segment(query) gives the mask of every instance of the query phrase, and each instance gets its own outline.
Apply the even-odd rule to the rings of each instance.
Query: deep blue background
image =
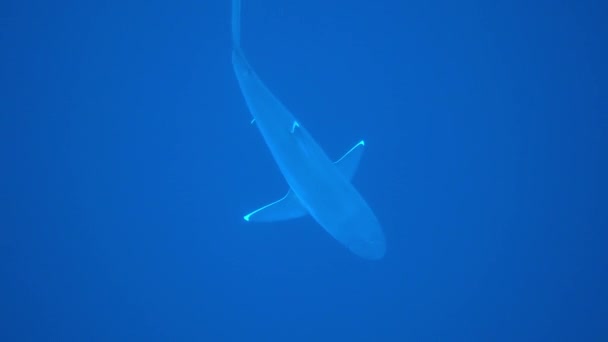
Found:
[[[40,2],[8,0],[0,4],[0,213],[0,341],[114,341],[118,340],[213,341],[490,341],[606,341],[608,337],[608,199],[607,12],[603,1],[407,1],[243,0],[243,47],[260,75],[335,159],[360,139],[367,139],[366,152],[354,182],[376,212],[386,231],[389,251],[384,260],[370,263],[349,253],[309,218],[273,224],[246,224],[241,215],[281,196],[287,188],[247,111],[230,66],[230,1],[78,1]]]

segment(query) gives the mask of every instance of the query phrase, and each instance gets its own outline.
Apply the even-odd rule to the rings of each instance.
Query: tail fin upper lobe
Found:
[[[231,22],[232,38],[232,42],[233,48],[239,50],[240,48],[240,39],[241,5],[241,0],[232,0],[232,11]]]

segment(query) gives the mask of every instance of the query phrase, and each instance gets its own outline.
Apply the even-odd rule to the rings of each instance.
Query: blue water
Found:
[[[608,231],[608,135],[606,5],[599,1],[307,1],[243,0],[243,47],[259,74],[334,159],[364,138],[367,147],[354,182],[383,223],[389,249],[384,259],[375,263],[358,258],[335,241],[310,218],[272,224],[248,224],[242,215],[283,195],[287,188],[245,106],[230,65],[230,1],[161,1],[9,1],[0,5],[0,329],[2,341],[608,341]]]

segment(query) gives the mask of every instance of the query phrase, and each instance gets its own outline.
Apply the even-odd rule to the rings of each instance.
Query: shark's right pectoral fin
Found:
[[[338,160],[334,163],[343,174],[346,178],[352,180],[357,169],[359,165],[362,155],[365,142],[361,140],[347,152]]]
[[[282,198],[274,202],[260,208],[244,216],[244,220],[254,222],[268,222],[292,219],[304,216],[307,214],[307,210],[302,206],[299,200],[293,191],[289,190],[287,194]]]

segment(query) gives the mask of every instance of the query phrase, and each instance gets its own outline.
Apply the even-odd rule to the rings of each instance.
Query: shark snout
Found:
[[[373,260],[377,260],[381,259],[385,256],[386,252],[386,245],[384,240],[375,239],[373,240],[358,240],[352,243],[348,246],[351,251],[361,257],[366,259]]]
[[[379,223],[373,214],[367,215],[357,215],[355,220],[351,221],[351,235],[346,246],[354,253],[365,259],[374,260],[382,259],[386,253],[386,241]]]

